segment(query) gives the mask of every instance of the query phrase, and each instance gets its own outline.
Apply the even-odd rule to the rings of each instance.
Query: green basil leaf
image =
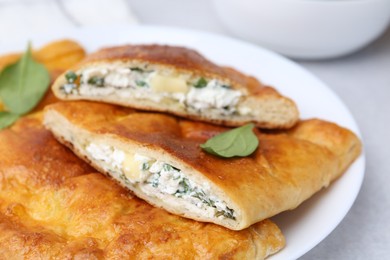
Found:
[[[7,127],[13,124],[20,116],[20,115],[15,114],[5,111],[0,111],[0,129],[2,129]]]
[[[202,149],[211,154],[227,158],[238,156],[243,157],[248,156],[254,152],[259,145],[259,141],[257,137],[253,132],[254,124],[251,123],[222,133],[215,136],[211,138],[205,143],[200,145]]]
[[[11,113],[21,115],[26,113],[33,109],[43,97],[49,85],[50,79],[49,73],[43,65],[37,62],[32,58],[30,45],[27,50],[17,62],[4,68],[0,75],[0,95],[3,102],[7,108]]]

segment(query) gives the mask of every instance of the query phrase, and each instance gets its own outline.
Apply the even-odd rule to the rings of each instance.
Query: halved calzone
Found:
[[[52,134],[42,126],[39,117],[22,118],[11,128],[0,131],[0,259],[261,259],[280,250],[284,245],[284,238],[277,226],[268,219],[239,232],[232,231],[216,225],[201,223],[170,214],[163,210],[151,206],[114,182],[98,173],[91,167],[76,156],[68,149],[56,141]]]
[[[319,120],[301,121],[293,130],[267,133],[257,133],[260,143],[258,149],[250,157],[226,159],[206,153],[198,146],[210,137],[228,129],[202,123],[179,119],[172,116],[155,113],[139,112],[121,107],[101,103],[83,102],[65,102],[55,104],[46,108],[44,123],[59,140],[100,171],[110,176],[142,198],[154,205],[165,209],[173,213],[197,220],[216,223],[234,230],[240,230],[282,211],[294,208],[342,174],[360,152],[361,146],[359,139],[350,131],[335,124]]]
[[[58,98],[70,100],[79,99],[101,101],[146,110],[166,112],[181,116],[214,123],[232,126],[242,125],[248,122],[254,122],[257,126],[265,128],[289,128],[298,121],[298,111],[293,101],[281,95],[273,88],[264,86],[255,78],[244,75],[233,69],[218,66],[206,59],[195,51],[186,48],[161,45],[129,45],[103,49],[88,56],[86,60],[74,68],[60,76],[52,87]]]

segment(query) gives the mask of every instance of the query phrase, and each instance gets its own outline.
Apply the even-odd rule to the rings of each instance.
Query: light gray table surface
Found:
[[[366,173],[362,188],[354,205],[342,222],[327,238],[300,259],[390,259],[390,194],[390,132],[390,122],[389,118],[390,108],[390,28],[384,35],[369,46],[354,54],[336,59],[324,61],[295,61],[299,64],[317,76],[329,86],[346,104],[355,118],[362,133],[367,160],[366,165]],[[209,0],[167,0],[163,1],[151,0],[123,0],[131,7],[140,24],[163,25],[207,31],[232,36],[219,21]],[[12,1],[1,0],[0,4],[9,3]]]
[[[390,28],[384,35],[369,46],[358,52],[348,56],[336,59],[324,61],[295,61],[317,76],[336,92],[349,108],[356,120],[362,133],[367,160],[365,177],[362,188],[354,205],[342,222],[330,235],[317,246],[300,259],[390,259],[390,148]],[[223,34],[231,36],[219,21],[212,6],[211,1],[205,0],[171,0],[161,1],[145,0],[141,1],[133,0],[128,0],[141,24],[152,24],[165,25],[202,30]]]

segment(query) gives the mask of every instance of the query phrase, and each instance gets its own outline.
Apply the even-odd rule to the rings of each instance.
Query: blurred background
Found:
[[[333,91],[337,93],[353,114],[362,132],[367,156],[366,176],[360,193],[352,209],[338,227],[320,244],[300,259],[388,259],[390,255],[389,247],[390,241],[390,212],[387,208],[390,203],[387,186],[390,181],[389,149],[390,145],[390,122],[388,114],[390,110],[390,31],[388,27],[390,12],[390,0],[236,0],[77,0],[0,0],[0,53],[14,43],[26,42],[32,34],[49,34],[54,31],[93,26],[117,26],[141,24],[161,25],[206,31],[243,39],[278,52],[291,58],[323,80]]]
[[[333,58],[356,52],[374,41],[386,31],[390,18],[390,1],[386,0],[276,0],[198,0],[167,0],[163,1],[145,0],[6,0],[0,0],[0,31],[1,35],[0,44],[23,40],[29,35],[71,28],[87,26],[138,24],[154,24],[197,29],[232,35],[256,43],[290,57],[308,60]]]

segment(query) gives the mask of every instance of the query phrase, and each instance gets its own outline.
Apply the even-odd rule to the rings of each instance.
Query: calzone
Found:
[[[142,112],[106,104],[81,101],[59,103],[46,107],[44,123],[59,140],[101,172],[107,174],[141,198],[156,206],[178,215],[200,221],[211,222],[235,230],[240,230],[285,210],[293,209],[342,174],[360,153],[361,143],[354,133],[333,123],[315,119],[303,121],[290,130],[261,132],[255,131],[260,145],[251,156],[226,159],[204,152],[200,147],[207,139],[229,128],[181,119],[165,114]]]
[[[261,259],[280,250],[284,245],[284,237],[276,225],[268,219],[244,230],[237,232],[212,224],[201,223],[170,214],[164,210],[152,206],[97,172],[68,149],[55,140],[52,134],[41,125],[40,116],[34,115],[20,120],[11,128],[0,131],[0,259],[221,259]]]
[[[145,110],[165,112],[198,120],[232,126],[242,125],[248,122],[254,122],[257,126],[265,128],[289,128],[298,121],[298,109],[293,101],[281,95],[274,89],[260,83],[257,79],[243,74],[233,69],[219,66],[206,59],[196,51],[187,48],[163,45],[127,45],[103,49],[90,55],[82,62],[59,77],[53,85],[53,92],[61,99],[71,100],[80,99],[100,101]]]

